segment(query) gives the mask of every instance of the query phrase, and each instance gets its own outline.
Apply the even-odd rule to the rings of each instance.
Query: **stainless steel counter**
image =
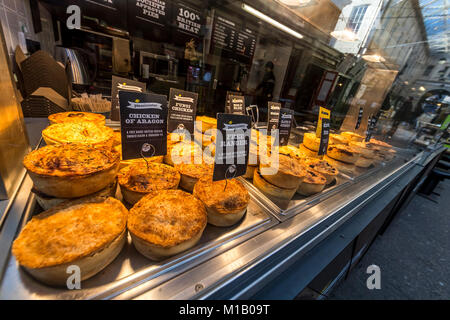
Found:
[[[269,206],[252,192],[251,202],[245,218],[236,226],[228,228],[216,228],[208,225],[200,243],[189,251],[159,263],[153,263],[136,252],[130,240],[116,260],[99,274],[83,282],[81,290],[70,290],[45,286],[36,281],[22,270],[10,253],[10,247],[13,239],[35,211],[35,200],[31,190],[32,183],[28,176],[25,176],[17,195],[5,217],[0,233],[0,299],[176,299],[243,298],[250,297],[269,281],[282,272],[297,258],[304,255],[344,223],[357,214],[362,207],[377,197],[418,164],[423,165],[423,158],[430,158],[430,153],[421,153],[407,160],[401,156],[387,164],[369,172],[364,178],[353,179],[342,188],[323,196],[318,196],[312,201],[303,199],[297,207],[282,218],[278,212]]]

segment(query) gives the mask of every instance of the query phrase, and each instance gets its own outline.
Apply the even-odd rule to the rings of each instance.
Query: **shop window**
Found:
[[[361,26],[361,24],[363,20],[368,7],[368,5],[360,5],[362,6],[357,6],[353,8],[348,21],[347,28],[348,28],[354,31],[353,32],[357,33],[359,30]]]

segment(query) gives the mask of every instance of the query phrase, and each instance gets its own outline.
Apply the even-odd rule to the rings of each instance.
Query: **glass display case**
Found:
[[[43,30],[50,42],[50,55],[65,65],[65,73],[72,83],[66,105],[67,111],[93,112],[104,116],[97,135],[81,138],[95,141],[112,130],[112,152],[121,151],[120,124],[112,90],[112,76],[140,82],[147,92],[167,96],[172,88],[197,93],[196,124],[204,129],[195,131],[195,141],[188,147],[215,158],[217,113],[229,112],[229,95],[244,96],[244,113],[252,116],[252,128],[247,131],[250,154],[257,153],[254,162],[248,162],[246,175],[236,178],[248,195],[245,214],[234,224],[224,227],[207,224],[196,245],[159,261],[149,259],[135,246],[136,240],[127,231],[122,250],[98,273],[82,282],[81,289],[71,290],[64,285],[55,287],[37,280],[11,254],[12,244],[32,217],[45,211],[43,207],[56,198],[38,190],[32,171],[24,177],[13,196],[1,205],[4,209],[0,223],[0,299],[120,299],[234,298],[251,297],[289,265],[289,261],[311,251],[345,223],[350,223],[359,211],[382,197],[404,195],[411,192],[410,184],[424,172],[424,168],[444,151],[441,145],[447,137],[450,94],[448,45],[443,39],[447,18],[430,18],[436,13],[428,0],[315,0],[225,1],[191,0],[64,1],[40,0],[37,7],[27,11],[34,22],[39,15],[50,16],[54,28]],[[42,149],[46,144],[59,145],[42,130],[55,124],[47,119],[53,112],[49,109],[25,120],[33,150]],[[98,95],[112,103],[111,110],[101,111],[81,109],[70,99]],[[18,88],[26,100],[29,83],[16,49],[14,62]],[[80,27],[71,28],[66,10],[70,4],[80,7]],[[275,129],[280,129],[281,115],[292,114],[285,142],[272,127],[275,112]],[[125,201],[121,189],[115,183],[111,195],[122,202],[129,212],[136,206]],[[169,135],[167,142],[168,154],[156,161],[177,168],[168,158],[174,147]],[[271,166],[276,158],[276,174],[265,174],[264,169]],[[48,86],[32,76],[36,88]],[[6,39],[14,31],[6,25],[4,31]],[[83,70],[83,81],[76,80],[78,70]],[[149,168],[149,160],[144,159],[139,166]],[[442,134],[438,137],[430,131],[433,126]],[[35,26],[24,35],[34,37]],[[434,136],[424,144],[424,133]],[[131,164],[121,161],[121,170]],[[69,56],[61,60],[61,51]],[[5,45],[13,54],[11,43]]]

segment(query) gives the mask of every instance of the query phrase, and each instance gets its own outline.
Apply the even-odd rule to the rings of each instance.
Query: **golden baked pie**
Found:
[[[253,185],[257,188],[266,196],[270,199],[276,202],[279,201],[286,201],[291,200],[295,193],[298,187],[290,188],[282,188],[272,184],[262,177],[259,171],[256,169],[253,176]]]
[[[194,246],[200,238],[207,223],[207,213],[205,207],[201,201],[192,195],[181,190],[163,190],[150,194],[144,197],[130,210],[128,218],[128,229],[132,238],[133,243],[138,251],[149,259],[158,260],[171,256],[186,250]]]
[[[327,150],[327,154],[329,157],[334,159],[340,161],[353,164],[357,161],[360,155],[358,151],[351,147],[346,145],[329,145]]]
[[[73,200],[81,199],[83,197],[79,198],[70,199],[64,198],[59,198],[46,195],[33,188],[31,191],[36,195],[36,200],[40,206],[44,210],[48,210],[66,201]],[[84,197],[115,197],[116,192],[117,188],[117,178],[114,181],[104,188],[96,192]]]
[[[201,130],[203,132],[210,129],[217,128],[217,119],[211,117],[205,116],[197,116],[196,119],[196,121],[201,122],[202,127]]]
[[[368,146],[370,145],[365,142],[350,141],[349,144],[350,148],[351,147],[358,152],[364,157],[370,159],[374,158],[374,150]]]
[[[113,130],[113,140],[112,145],[113,147],[120,146],[121,146],[121,131],[119,130]]]
[[[12,246],[12,252],[18,262],[22,266],[34,277],[48,284],[57,285],[65,285],[68,277],[66,270],[69,265],[77,265],[81,270],[81,281],[91,277],[106,267],[120,252],[126,240],[126,225],[128,212],[121,202],[111,197],[96,197],[92,198],[65,202],[51,209],[33,217],[22,230]]]
[[[180,173],[181,177],[180,183],[180,187],[185,190],[192,193],[195,185],[199,179],[205,176],[211,178],[213,174],[213,170],[214,168],[213,164],[204,163],[200,164],[196,164],[192,163],[190,164],[186,164],[182,163],[182,164],[175,165],[175,169]]]
[[[352,132],[342,132],[341,135],[345,137],[349,141],[357,141],[362,142],[364,140],[364,136],[362,136],[356,133]]]
[[[105,125],[105,118],[102,114],[98,114],[89,112],[84,112],[70,111],[68,112],[64,112],[52,114],[48,117],[50,124],[62,123],[71,122],[69,123],[91,122],[100,125]]]
[[[337,134],[332,134],[332,132],[329,136],[329,144],[348,144],[348,139],[344,136]]]
[[[341,172],[345,173],[350,174],[354,173],[355,167],[355,165],[351,163],[341,162],[343,161],[336,160],[332,158],[327,155],[326,154],[323,158],[323,160],[327,161],[329,164],[336,168]]]
[[[117,175],[120,160],[119,154],[108,147],[104,146],[98,146],[74,144],[60,144],[56,145],[50,145],[31,152],[24,159],[23,163],[33,181],[35,189],[46,195],[61,198],[76,198],[91,194],[104,188],[114,181]]]
[[[125,160],[122,159],[122,147],[121,145],[117,145],[113,147],[115,151],[119,153],[120,155],[120,169],[127,166],[138,163],[144,164],[144,165],[148,162],[158,163],[162,163],[163,161],[164,156],[160,156],[146,157],[145,160],[142,158],[131,159]]]
[[[60,123],[51,125],[42,131],[42,136],[47,144],[76,143],[98,145],[107,145],[111,147],[113,143],[113,129],[105,126],[100,126],[90,122],[81,122],[79,123]]]
[[[168,165],[160,163],[148,163],[148,165],[140,163],[136,163],[128,166],[121,169],[118,175],[118,180],[124,200],[130,204],[134,204],[140,200],[145,195],[154,191],[169,189],[177,189],[180,181],[180,175],[176,169]]]
[[[307,168],[317,172],[323,175],[326,179],[326,184],[329,184],[334,181],[339,172],[336,168],[329,164],[327,161],[313,158],[308,158],[304,160],[304,163]]]
[[[387,150],[392,148],[393,147],[389,144],[385,142],[372,138],[371,137],[370,142],[369,140],[370,144],[376,145],[376,146]]]
[[[236,223],[242,218],[246,211],[250,198],[247,190],[239,180],[235,179],[217,181],[213,181],[211,177],[203,177],[195,184],[194,188],[193,195],[202,201],[206,208],[208,216],[208,223],[220,227],[230,226]]]
[[[307,196],[321,192],[324,188],[326,184],[327,180],[323,175],[314,170],[307,168],[307,174],[305,178],[300,184],[297,189],[297,193],[301,194],[299,195]]]
[[[367,168],[371,166],[372,165],[374,161],[373,158],[367,158],[361,155],[355,163],[355,166],[363,168]]]
[[[276,186],[287,189],[297,188],[300,183],[306,175],[305,168],[296,160],[291,158],[291,157],[279,154],[277,163],[273,162],[268,159],[266,159],[270,161],[265,161],[260,163],[259,169],[260,173],[267,181]],[[268,162],[267,164],[263,162]]]
[[[320,145],[320,139],[321,138],[317,137],[315,133],[304,133],[303,140],[303,145],[310,150],[317,152],[318,152]]]

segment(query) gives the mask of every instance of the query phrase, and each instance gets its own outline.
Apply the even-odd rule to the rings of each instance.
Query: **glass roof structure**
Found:
[[[448,53],[450,48],[450,33],[449,8],[450,0],[419,0],[419,4],[421,9],[430,49],[432,53]]]

